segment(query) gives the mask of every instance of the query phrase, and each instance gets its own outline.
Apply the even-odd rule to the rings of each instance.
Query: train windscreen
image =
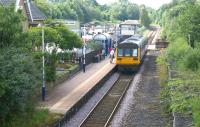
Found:
[[[124,49],[124,56],[131,56],[131,52],[130,49]]]
[[[123,50],[122,49],[118,49],[118,55],[119,57],[123,56]]]
[[[139,56],[138,55],[138,49],[133,49],[133,54],[131,54],[135,57]]]

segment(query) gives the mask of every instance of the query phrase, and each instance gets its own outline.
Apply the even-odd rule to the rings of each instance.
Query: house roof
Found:
[[[46,17],[37,7],[31,0],[24,0],[25,9],[28,17],[28,20],[32,22],[35,21],[42,21],[46,19]],[[0,4],[4,6],[7,6],[14,5],[15,8],[17,0],[0,0]]]
[[[15,5],[16,1],[17,0],[0,0],[0,4],[3,4],[1,5],[6,6]]]
[[[46,19],[46,15],[45,17],[44,13],[41,12],[35,4],[30,1],[30,2],[26,4],[26,10],[27,10],[29,22],[30,21],[34,22],[32,21],[38,21],[45,20]]]
[[[119,25],[139,25],[139,23],[140,25],[139,20],[126,20]]]

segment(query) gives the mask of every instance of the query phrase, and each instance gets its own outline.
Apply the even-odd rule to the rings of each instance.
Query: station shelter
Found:
[[[111,36],[107,33],[99,33],[95,35],[94,35],[93,39],[95,43],[97,43],[101,45],[102,47],[102,55],[103,53],[106,57],[109,53],[110,48],[111,49],[113,44]]]

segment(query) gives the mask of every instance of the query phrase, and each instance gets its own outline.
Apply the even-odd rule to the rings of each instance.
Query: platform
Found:
[[[93,63],[87,66],[86,69],[85,73],[81,72],[80,72],[70,79],[59,85],[50,93],[47,95],[46,100],[45,102],[40,102],[40,106],[44,108],[48,108],[51,112],[62,113],[64,114],[65,113],[81,98],[92,88],[106,75],[115,67],[115,64],[111,64],[108,58],[98,63]]]

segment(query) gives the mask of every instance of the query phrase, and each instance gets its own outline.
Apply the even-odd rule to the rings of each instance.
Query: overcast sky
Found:
[[[141,5],[141,4],[145,4],[147,6],[151,7],[155,9],[157,9],[162,5],[166,3],[168,3],[172,1],[173,0],[129,0],[129,2],[131,2]],[[100,4],[109,4],[118,0],[98,0],[96,1]]]

